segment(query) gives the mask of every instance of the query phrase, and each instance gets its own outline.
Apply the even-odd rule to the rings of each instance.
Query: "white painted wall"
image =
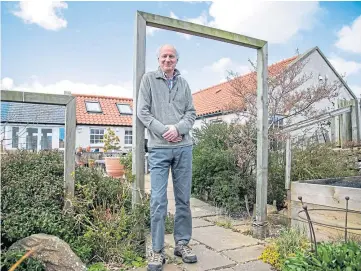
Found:
[[[214,121],[221,120],[229,124],[233,123],[244,124],[245,124],[248,119],[246,115],[240,115],[233,113],[229,114],[227,114],[216,116],[212,116],[208,117],[206,116],[202,118],[196,119],[194,124],[193,129],[198,128],[200,128],[204,122],[208,123]]]
[[[299,88],[306,88],[310,86],[318,84],[319,80],[319,74],[324,80],[327,76],[329,82],[333,82],[336,81],[340,83],[339,79],[317,50],[310,54],[307,59],[308,63],[304,67],[303,71],[308,74],[312,73],[313,77],[301,86]],[[349,100],[353,98],[343,84],[339,92],[339,96],[332,100],[325,99],[315,104],[317,109],[331,111],[337,108],[335,106],[338,99],[342,99]],[[307,137],[312,135],[315,131],[317,129],[317,125],[314,125],[307,128]],[[301,136],[305,131],[299,130],[291,133],[293,137]],[[293,118],[292,123],[295,123],[304,120],[304,118],[300,116]],[[329,136],[330,134],[330,130],[328,127]]]
[[[38,134],[37,149],[40,150],[41,148],[41,141],[42,129],[52,129],[52,133],[47,135],[52,136],[52,149],[56,149],[59,148],[59,128],[64,127],[60,125],[35,125],[25,124],[27,125],[21,124],[2,124],[1,136],[1,140],[3,143],[4,149],[9,150],[13,150],[17,149],[12,147],[12,127],[19,127],[19,131],[18,134],[19,138],[18,142],[18,149],[25,149],[26,145],[27,128],[34,128],[38,129],[37,136]]]
[[[308,63],[304,66],[303,72],[308,74],[312,73],[313,77],[303,84],[300,88],[306,88],[318,84],[320,74],[325,80],[326,76],[330,82],[338,81],[340,83],[339,79],[317,50],[316,50],[311,54],[307,58]],[[341,89],[339,91],[340,93],[338,97],[330,101],[327,99],[322,100],[316,104],[316,108],[321,110],[324,109],[328,111],[331,111],[335,109],[334,103],[336,104],[337,99],[344,99],[349,100],[353,98],[346,88],[342,85]],[[200,128],[204,121],[209,122],[213,120],[220,119],[228,123],[230,123],[239,117],[235,114],[228,114],[222,115],[209,117],[205,117],[202,119],[198,119],[196,120],[193,128]],[[311,136],[315,131],[318,125],[315,125],[308,128],[307,136]],[[302,135],[303,131],[300,130],[292,132],[292,136],[295,137]],[[303,120],[302,116],[299,116],[292,119],[292,124]],[[247,119],[247,116],[243,116],[239,119],[239,123],[245,123]],[[330,131],[328,131],[330,136],[331,137]]]
[[[91,128],[100,129],[104,129],[111,128],[119,138],[120,140],[120,145],[122,149],[131,149],[133,145],[129,144],[125,144],[125,131],[128,130],[132,130],[132,127],[124,127],[116,126],[118,127],[106,126],[101,126],[81,125],[77,125],[76,132],[76,147],[81,147],[85,148],[89,146],[93,149],[98,148],[102,148],[104,145],[104,143],[94,144],[90,144],[90,130]]]

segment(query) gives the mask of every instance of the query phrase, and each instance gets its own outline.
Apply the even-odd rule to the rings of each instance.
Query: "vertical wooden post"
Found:
[[[335,143],[337,147],[340,147],[341,145],[340,127],[340,116],[338,115],[334,117],[335,130],[334,135],[335,133]],[[339,109],[340,107],[339,102],[341,101],[337,100],[336,104],[335,109]]]
[[[135,33],[135,48],[134,57],[133,100],[133,133],[132,156],[132,174],[135,175],[135,180],[133,184],[132,201],[133,208],[140,203],[144,195],[145,169],[145,153],[144,146],[145,138],[144,133],[145,129],[144,126],[137,116],[137,104],[141,79],[145,72],[146,48],[146,22],[142,16],[137,12],[136,14]]]
[[[65,137],[64,160],[64,179],[65,197],[66,199],[64,208],[67,209],[71,207],[71,202],[69,201],[74,195],[74,188],[75,166],[75,151],[76,129],[76,100],[74,96],[73,99],[66,105],[65,128]]]
[[[336,143],[336,121],[335,117],[332,117],[330,121],[331,122],[330,129],[331,137],[331,141],[332,143]]]
[[[291,217],[291,190],[290,192],[291,186],[291,162],[292,156],[291,139],[291,135],[289,134],[286,140],[286,146],[285,153],[286,157],[285,165],[286,163],[285,176],[285,185],[286,193],[287,211],[288,222],[290,225]]]
[[[357,99],[355,99],[351,108],[351,114],[352,132],[352,141],[360,143],[361,140],[360,135],[360,122],[359,111],[361,110],[358,110],[360,107],[359,103]]]
[[[255,238],[263,239],[268,236],[267,217],[267,191],[268,169],[268,45],[266,44],[261,48],[257,50],[257,168],[256,213],[256,217],[253,226],[253,234]]]
[[[286,163],[285,180],[285,189],[288,190],[290,189],[291,179],[291,156],[292,158],[291,151],[291,139],[289,135],[286,140],[286,151],[285,149],[286,155]]]

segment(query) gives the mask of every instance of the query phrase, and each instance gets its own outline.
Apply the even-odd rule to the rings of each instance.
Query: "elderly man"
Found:
[[[174,254],[182,258],[185,263],[197,263],[197,258],[188,245],[192,232],[192,219],[190,207],[190,200],[192,176],[192,139],[189,133],[194,123],[196,115],[192,99],[191,91],[187,82],[175,67],[178,61],[178,53],[173,45],[164,45],[159,49],[158,56],[159,69],[155,71],[147,73],[142,78],[139,92],[137,116],[148,129],[148,144],[151,185],[151,217],[152,255],[148,262],[148,271],[162,270],[162,266],[165,262],[164,247],[165,221],[167,212],[167,189],[169,172],[171,168],[174,191],[176,211],[175,216],[174,234],[175,246]]]

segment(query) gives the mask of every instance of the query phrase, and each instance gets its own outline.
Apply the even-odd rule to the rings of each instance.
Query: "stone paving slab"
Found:
[[[198,241],[217,251],[221,251],[226,250],[240,248],[246,246],[257,245],[259,241],[251,237],[240,234],[229,229],[225,229],[217,226],[211,226],[204,228],[197,228],[193,229],[193,238]]]
[[[168,264],[166,263],[163,267],[163,271],[180,271],[183,269],[179,266],[174,264]],[[147,271],[147,267],[145,267],[141,268],[135,269],[135,271]]]
[[[240,225],[233,227],[233,230],[238,232],[244,234],[248,232],[252,232],[253,229],[251,224],[243,224],[245,225]]]
[[[272,271],[272,270],[271,266],[261,261],[253,261],[255,262],[250,262],[243,264],[238,265],[233,268],[236,271]]]
[[[259,257],[264,249],[264,246],[258,245],[254,246],[246,247],[240,249],[224,251],[222,253],[231,259],[239,263],[244,263],[246,262],[258,260]]]
[[[244,220],[239,219],[241,220],[232,219],[226,216],[220,215],[222,216],[214,216],[206,217],[202,218],[208,221],[216,223],[217,222],[225,223],[230,222],[232,226],[245,225],[243,224],[249,223],[249,221],[244,219]]]
[[[224,267],[226,268],[234,265],[236,263],[235,262],[228,259],[224,256],[214,251],[207,248],[203,245],[198,245],[193,247],[193,251],[197,254],[198,262],[194,264],[185,264],[185,262],[182,266],[185,270],[194,271],[203,271],[213,269],[218,269]]]
[[[192,207],[191,205],[192,216],[193,218],[218,215],[222,214],[222,211],[219,209],[213,206],[207,205],[209,206],[205,205],[207,206],[196,207]]]
[[[210,206],[211,205],[200,200],[195,198],[191,198],[190,201],[191,206],[194,207]]]
[[[214,223],[207,221],[203,219],[197,218],[193,218],[192,221],[192,227],[195,228],[200,227],[213,226],[214,224]]]
[[[166,234],[165,237],[164,241],[165,245],[172,247],[176,246],[175,245],[174,237],[173,234]],[[189,244],[191,247],[199,244],[199,242],[196,242],[198,241],[192,239]]]

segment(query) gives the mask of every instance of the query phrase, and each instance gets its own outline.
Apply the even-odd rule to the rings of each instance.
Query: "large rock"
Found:
[[[55,236],[44,234],[34,234],[30,236],[20,240],[13,244],[9,249],[12,250],[24,249],[27,250],[35,249],[37,251],[31,256],[34,258],[44,263],[46,271],[83,271],[87,270],[85,266],[77,255],[73,252],[68,244],[62,240]]]

